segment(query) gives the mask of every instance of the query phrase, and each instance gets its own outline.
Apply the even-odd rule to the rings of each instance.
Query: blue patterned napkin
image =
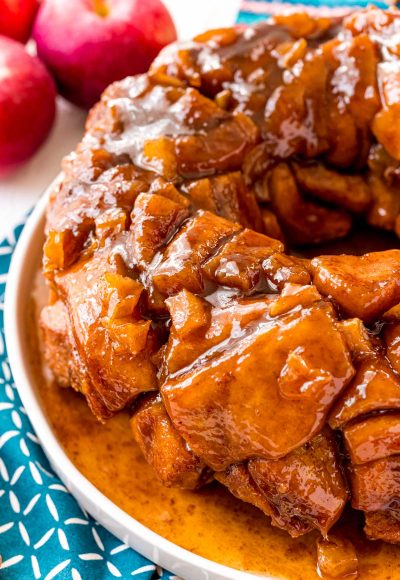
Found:
[[[0,244],[0,578],[8,580],[54,579],[90,580],[94,578],[101,580],[132,577],[138,580],[172,579],[176,577],[158,567],[119,541],[84,512],[51,469],[32,428],[13,381],[8,362],[4,338],[3,307],[5,284],[12,254],[24,224],[18,224],[11,235]],[[293,0],[282,4],[261,0],[244,0],[237,22],[252,22],[264,18],[282,8],[293,7]],[[304,4],[311,6],[323,6],[327,13],[334,13],[346,6],[358,7],[370,4],[367,0],[304,0]],[[380,1],[375,4],[385,6]]]

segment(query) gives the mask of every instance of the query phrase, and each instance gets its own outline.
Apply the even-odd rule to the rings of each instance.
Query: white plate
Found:
[[[33,371],[30,367],[29,361],[25,319],[35,274],[40,263],[44,236],[45,211],[51,185],[35,208],[22,233],[13,256],[7,283],[5,302],[5,332],[9,360],[16,385],[23,403],[44,450],[54,470],[78,502],[99,522],[109,531],[147,558],[183,578],[190,580],[209,580],[220,579],[243,580],[254,580],[255,575],[232,569],[194,554],[165,539],[140,523],[115,505],[82,475],[66,455],[50,426],[42,409],[36,387]]]

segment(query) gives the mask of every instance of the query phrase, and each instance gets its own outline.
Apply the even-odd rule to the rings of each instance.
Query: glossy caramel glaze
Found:
[[[121,411],[130,413],[133,436],[163,485],[195,490],[215,478],[240,499],[258,506],[276,526],[296,537],[318,529],[321,533],[318,555],[325,574],[341,568],[353,574],[355,556],[351,544],[326,537],[349,504],[364,512],[368,537],[400,544],[400,439],[397,434],[400,382],[400,249],[357,255],[319,255],[311,260],[290,255],[293,248],[346,237],[355,220],[400,234],[399,176],[400,172],[399,95],[400,12],[369,9],[352,13],[340,23],[303,14],[282,15],[261,26],[211,31],[184,45],[174,45],[158,57],[147,74],[125,79],[109,87],[89,115],[84,139],[64,162],[64,178],[52,193],[47,214],[44,270],[51,292],[40,319],[46,359],[55,379],[83,394],[96,417],[103,422]]]
[[[316,569],[316,532],[297,539],[292,538],[286,533],[271,526],[264,514],[256,508],[235,498],[221,485],[214,483],[196,491],[188,491],[162,486],[130,435],[128,416],[122,413],[101,426],[90,412],[83,398],[69,389],[61,389],[40,377],[38,383],[42,404],[57,437],[67,454],[79,470],[103,493],[117,505],[136,519],[160,535],[197,554],[222,564],[258,574],[268,574],[289,580],[310,580],[319,578]],[[400,578],[400,556],[398,548],[382,542],[369,542],[362,538],[361,523],[351,517],[349,526],[347,520],[341,524],[344,537],[350,537],[356,547],[359,564],[359,578],[367,580],[385,579],[396,580]]]
[[[314,532],[300,538],[292,538],[283,531],[271,526],[269,519],[257,508],[236,498],[223,486],[215,482],[193,491],[164,486],[160,482],[138,446],[132,440],[127,413],[116,415],[103,426],[96,420],[87,406],[83,397],[70,389],[61,388],[50,380],[43,367],[37,332],[38,316],[47,295],[42,276],[39,272],[28,321],[30,352],[42,405],[56,436],[70,459],[86,478],[118,506],[140,522],[167,539],[199,555],[224,565],[259,575],[269,575],[288,580],[310,580],[322,577],[328,580],[332,577],[323,573],[324,559],[317,569],[320,560],[321,542],[317,543],[318,534]],[[362,531],[362,521],[357,512],[348,509],[331,532],[339,543],[339,550],[328,550],[328,566],[344,557],[342,544],[350,541],[356,550],[358,577],[363,580],[396,580],[400,579],[400,548],[381,541],[367,541]],[[347,578],[352,577],[340,575],[335,578]]]

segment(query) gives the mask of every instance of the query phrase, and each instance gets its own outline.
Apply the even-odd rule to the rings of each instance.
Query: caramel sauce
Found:
[[[256,508],[235,498],[221,485],[213,483],[196,492],[166,488],[159,483],[151,467],[146,463],[132,437],[127,414],[122,413],[102,425],[92,415],[83,397],[69,389],[62,389],[46,379],[41,365],[37,339],[36,308],[32,307],[30,314],[29,334],[33,366],[36,371],[38,389],[44,411],[55,434],[67,455],[84,476],[121,509],[155,532],[189,551],[224,565],[260,575],[269,575],[290,580],[312,580],[319,577],[317,570],[317,533],[312,533],[294,540],[285,532],[271,526],[268,518]],[[358,578],[390,580],[400,579],[400,551],[398,547],[380,542],[369,542],[362,536],[362,521],[352,509],[348,511],[333,531],[354,543],[358,559]],[[38,307],[43,300],[43,283],[40,279],[34,301]]]
[[[139,267],[144,287],[148,264],[156,265],[159,278],[165,275],[164,286],[151,296],[154,316],[173,283],[199,295],[202,289],[183,280],[208,255],[199,253],[214,234],[213,247],[218,247],[222,225],[203,232],[197,225],[198,244],[182,245],[183,217],[190,200],[211,203],[210,211],[259,230],[252,207],[232,213],[235,203],[228,204],[223,196],[219,208],[211,192],[187,192],[201,177],[214,176],[233,184],[232,172],[240,170],[234,190],[240,192],[242,177],[257,188],[267,214],[274,218],[279,237],[281,224],[292,244],[301,245],[345,236],[353,225],[348,213],[329,207],[329,202],[362,214],[369,209],[368,222],[392,230],[400,215],[396,195],[400,144],[393,131],[393,121],[398,118],[396,66],[400,19],[390,13],[359,13],[339,30],[333,22],[282,16],[274,19],[278,26],[268,24],[242,32],[238,29],[207,33],[185,47],[170,47],[151,67],[150,75],[122,81],[108,90],[98,111],[91,117],[82,147],[65,162],[65,181],[49,211],[46,257],[50,272],[67,269],[77,258],[89,254],[94,237],[102,244],[109,236],[118,240],[110,255],[127,263],[126,239],[131,210],[142,211],[135,201],[138,192],[162,193],[162,180],[178,185],[171,199],[185,199],[179,216],[159,252]],[[255,508],[237,500],[215,482],[195,493],[165,488],[160,484],[134,444],[126,414],[122,414],[102,426],[95,421],[83,400],[71,390],[61,390],[43,379],[37,351],[34,356],[44,409],[66,453],[86,477],[122,509],[159,534],[196,553],[234,568],[291,579],[317,578],[316,532],[293,541],[287,533],[272,528],[268,519]],[[328,545],[319,544],[321,575],[340,569],[342,576],[364,578],[400,578],[399,549],[381,542],[367,542],[362,535],[362,515],[349,509],[333,532]],[[373,179],[377,200],[371,200],[365,180],[357,204],[348,191],[350,175],[321,168],[342,184],[337,189],[312,187],[308,193],[324,203],[310,203],[287,161],[322,158],[332,167],[361,169],[363,178]],[[93,304],[102,307],[95,294],[84,288],[95,271],[103,266],[106,252],[96,251],[88,267],[75,269],[79,291],[72,294],[74,310],[85,301],[84,328],[89,327]],[[347,240],[334,247],[328,242],[301,255],[345,252]],[[365,253],[376,241],[364,235],[349,246],[352,253]],[[116,358],[114,381],[118,388],[131,378],[131,367],[122,375],[122,358]],[[304,413],[293,414],[286,423],[296,430],[296,421],[304,422]],[[287,395],[297,388],[289,382],[285,385]],[[283,433],[282,422],[270,433]],[[221,274],[226,278],[234,275],[226,269]],[[222,297],[212,288],[214,300]],[[239,192],[232,199],[242,203]],[[178,243],[170,241],[178,231]],[[157,383],[148,379],[149,390]],[[371,125],[377,142],[371,140]],[[154,173],[163,178],[156,184]],[[186,260],[189,250],[194,261]],[[388,247],[398,247],[398,239]]]

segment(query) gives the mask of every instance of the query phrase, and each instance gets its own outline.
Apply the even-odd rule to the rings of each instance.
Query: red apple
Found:
[[[44,61],[56,80],[61,94],[74,103],[87,108],[93,105],[99,98],[104,89],[112,82],[133,74],[145,72],[155,57],[163,47],[176,39],[175,27],[167,10],[159,0],[43,0],[34,25],[33,36],[37,44],[38,55]]]
[[[38,0],[0,0],[0,34],[4,35],[24,43],[26,43],[30,37],[34,19],[39,6]]]
[[[4,36],[0,36],[0,172],[5,173],[30,157],[39,147],[47,136],[52,126],[55,115],[55,102],[56,92],[53,80],[41,62],[35,57],[29,55],[21,44]]]

